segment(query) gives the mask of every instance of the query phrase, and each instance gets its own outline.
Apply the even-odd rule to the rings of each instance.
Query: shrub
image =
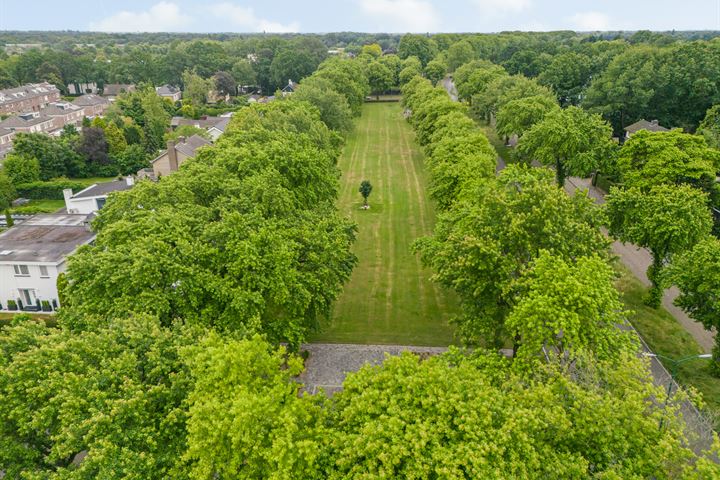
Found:
[[[50,302],[46,300],[42,300],[41,303],[41,307],[42,311],[47,312],[51,312],[52,310],[52,308]]]
[[[86,185],[80,182],[72,181],[65,179],[57,179],[52,181],[42,182],[33,182],[22,184],[16,186],[17,195],[24,198],[41,200],[42,199],[63,200],[63,190],[69,188],[78,191],[84,189]]]
[[[12,311],[16,311],[18,308],[17,303],[13,300],[8,300],[7,305],[7,309]]]

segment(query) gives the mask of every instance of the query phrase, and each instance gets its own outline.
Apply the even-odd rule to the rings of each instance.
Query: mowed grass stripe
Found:
[[[312,337],[311,341],[326,342],[372,344],[446,345],[453,343],[453,329],[448,323],[450,317],[458,312],[457,302],[451,294],[430,282],[431,272],[423,268],[418,258],[411,251],[412,242],[420,235],[431,233],[435,216],[432,204],[427,196],[422,152],[415,143],[412,131],[402,116],[402,108],[396,103],[366,104],[354,132],[350,137],[338,164],[343,176],[338,208],[358,223],[359,231],[354,250],[360,260],[335,307],[331,321],[322,331]],[[361,210],[362,200],[357,188],[364,178],[373,184],[369,211]]]

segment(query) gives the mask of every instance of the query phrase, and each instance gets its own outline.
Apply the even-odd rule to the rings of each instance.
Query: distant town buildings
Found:
[[[55,102],[60,100],[60,92],[56,86],[46,82],[35,84],[29,84],[19,87],[0,90],[0,114],[5,115],[15,113],[20,113],[34,111],[36,112],[50,103]]]
[[[57,288],[58,275],[65,271],[67,258],[80,246],[92,242],[95,237],[89,226],[89,215],[59,214],[47,214],[35,216],[5,231],[0,234],[0,309],[4,311],[53,311],[61,306]]]

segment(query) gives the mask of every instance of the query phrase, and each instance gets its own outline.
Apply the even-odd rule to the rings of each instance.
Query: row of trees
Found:
[[[417,55],[424,65],[443,66],[451,73],[473,61],[486,61],[513,76],[518,75],[537,80],[537,84],[546,87],[563,107],[571,105],[582,106],[595,113],[599,113],[610,122],[616,135],[622,135],[624,127],[642,118],[657,119],[663,124],[695,132],[707,109],[720,102],[720,85],[718,81],[720,70],[720,43],[719,39],[689,41],[684,38],[641,33],[629,38],[604,39],[565,31],[546,34],[519,33],[481,36],[473,35],[431,38],[407,35],[400,40],[400,55]],[[469,101],[475,92],[459,91]],[[487,73],[474,80],[488,83]]]
[[[431,178],[430,192],[441,210],[434,234],[415,243],[424,263],[435,271],[434,279],[458,294],[463,312],[456,320],[461,338],[467,344],[497,348],[512,344],[512,360],[496,360],[490,371],[501,372],[500,381],[518,381],[518,388],[528,388],[528,382],[548,382],[547,371],[554,371],[553,379],[571,390],[587,388],[585,382],[593,377],[591,391],[606,402],[631,377],[649,416],[675,415],[648,400],[658,398],[646,365],[627,360],[636,355],[638,346],[633,336],[621,327],[628,322],[614,280],[607,240],[602,234],[603,212],[587,195],[569,196],[555,184],[549,170],[512,165],[495,175],[495,150],[466,114],[466,106],[452,101],[444,90],[433,86],[428,80],[417,77],[403,86],[403,98],[419,142],[424,147]],[[688,453],[673,439],[669,448],[658,457],[643,449],[631,452],[622,443],[605,438],[584,450],[580,462],[558,460],[553,446],[546,453],[562,476],[615,475],[626,477],[652,475],[683,477],[686,459],[673,466],[659,458],[681,458]],[[624,405],[596,421],[616,432],[625,429],[620,424],[630,419],[622,417],[630,405]],[[669,430],[654,423],[632,441],[668,434]],[[613,452],[613,466],[597,457],[599,442]],[[581,419],[565,435],[572,437],[587,435]],[[529,415],[541,414],[545,400],[538,402]],[[593,383],[599,378],[615,378],[603,386]],[[529,436],[541,445],[543,436],[539,431]],[[532,471],[537,476],[553,476],[549,472]],[[458,371],[468,358],[460,356]],[[682,438],[681,427],[674,432]],[[438,376],[451,376],[456,373],[442,373]]]
[[[675,282],[681,287],[682,294],[678,302],[690,315],[711,330],[720,326],[717,305],[713,308],[712,294],[705,294],[710,284],[699,279],[710,279],[715,263],[702,264],[694,260],[701,252],[693,253],[693,246],[700,244],[703,249],[714,243],[702,240],[709,237],[713,224],[710,206],[720,204],[720,187],[716,181],[720,166],[720,152],[705,140],[713,141],[717,125],[717,107],[710,108],[697,136],[678,130],[666,132],[638,131],[620,147],[611,141],[612,128],[598,115],[572,105],[562,108],[548,95],[537,95],[536,81],[520,76],[510,76],[497,66],[481,61],[473,61],[456,70],[457,89],[473,101],[473,108],[478,108],[478,104],[493,105],[497,110],[497,132],[507,137],[514,136],[520,137],[516,155],[526,161],[535,160],[555,169],[558,184],[562,186],[567,176],[585,177],[601,170],[616,178],[620,187],[613,188],[608,198],[607,212],[610,232],[615,238],[647,248],[654,260],[647,273],[652,284],[647,303],[655,308],[660,305],[664,289]],[[681,257],[679,269],[668,269],[676,257]],[[716,347],[714,367],[716,371],[720,355]]]
[[[59,50],[52,48],[32,49],[20,54],[7,56],[4,52],[0,54],[0,89],[31,82],[49,81],[65,92],[69,84],[94,82],[100,85],[108,83],[142,83],[183,85],[183,71],[194,70],[203,78],[232,76],[233,81],[241,85],[260,85],[265,92],[273,92],[287,84],[288,79],[298,80],[311,74],[326,57],[328,48],[318,37],[309,35],[290,38],[278,36],[256,37],[223,42],[199,39],[189,41],[107,47],[100,49],[93,46],[75,46],[67,50]]]
[[[369,90],[361,63],[336,59],[324,63],[290,98],[240,110],[216,145],[205,149],[175,173],[156,182],[140,182],[134,189],[112,196],[93,224],[98,236],[94,245],[83,247],[69,260],[68,274],[59,281],[63,305],[56,329],[21,317],[0,332],[0,468],[9,478],[199,478],[210,475],[250,478],[324,478],[319,460],[325,431],[320,398],[299,398],[293,376],[299,372],[301,361],[276,345],[285,340],[294,350],[327,315],[356,261],[350,249],[355,237],[355,225],[339,215],[334,205],[339,185],[336,159],[355,110]],[[45,358],[41,369],[35,361]]]

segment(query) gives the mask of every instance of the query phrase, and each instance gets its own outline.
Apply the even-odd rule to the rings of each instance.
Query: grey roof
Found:
[[[224,117],[208,116],[208,117],[197,119],[190,119],[176,116],[171,118],[171,126],[176,127],[186,125],[195,126],[199,128],[209,128],[215,126],[220,123],[227,123],[228,118]]]
[[[41,83],[35,84],[29,84],[18,87],[0,90],[0,105],[13,102],[19,100],[45,95],[51,93],[59,93],[59,91],[55,85],[45,82]]]
[[[86,224],[89,215],[65,214],[46,214],[35,216],[11,228],[0,234],[0,262],[37,262],[60,263],[79,246],[90,242],[94,239],[95,235]]]
[[[647,130],[653,132],[659,132],[670,131],[666,128],[661,126],[657,120],[649,121],[642,119],[638,121],[626,127],[625,126],[625,131],[631,134],[636,132],[640,130]]]
[[[181,91],[180,90],[180,89],[174,86],[168,85],[167,84],[156,88],[156,91],[158,95],[163,96],[171,96]]]
[[[220,121],[216,124],[213,127],[217,129],[222,132],[225,132],[226,128],[229,123],[231,119],[231,117],[220,117]]]
[[[177,151],[182,153],[189,157],[194,157],[197,149],[204,146],[211,145],[211,142],[198,135],[193,135],[182,141],[176,143],[174,147]],[[150,162],[154,163],[166,154],[168,150],[164,150],[159,153],[157,157]]]
[[[73,195],[72,198],[83,198],[107,196],[111,192],[121,191],[130,189],[133,185],[129,185],[125,179],[121,179],[108,182],[94,184],[87,188]]]
[[[130,92],[135,90],[135,84],[105,84],[103,88],[103,96],[116,96],[124,92]]]
[[[198,135],[192,135],[183,142],[177,143],[175,146],[176,150],[190,157],[194,157],[197,149],[204,146],[211,145],[211,142],[202,137]]]
[[[109,101],[105,98],[99,95],[93,94],[86,94],[80,96],[76,98],[72,101],[73,104],[81,107],[88,106],[93,106],[101,104],[109,104]]]
[[[51,116],[55,116],[66,115],[72,112],[81,110],[81,107],[70,103],[60,103],[56,102],[50,104],[46,107],[41,110],[41,115]]]
[[[22,118],[19,116],[13,116],[6,119],[0,122],[0,129],[10,129],[27,127],[49,121],[53,120],[52,119],[43,115],[39,115],[26,120],[27,119]]]

